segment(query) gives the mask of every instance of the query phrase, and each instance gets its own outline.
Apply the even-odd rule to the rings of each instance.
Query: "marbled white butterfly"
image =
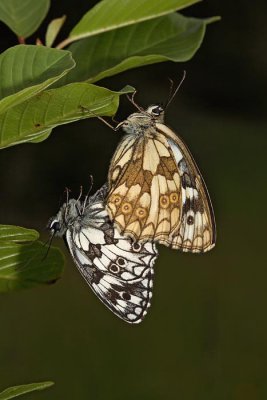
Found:
[[[207,188],[196,164],[190,152],[180,137],[172,130],[164,124],[164,109],[156,105],[132,114],[124,121],[119,124],[116,129],[121,127],[126,133],[119,144],[110,164],[109,175],[109,192],[107,200],[107,208],[110,218],[115,224],[120,233],[139,241],[155,241],[170,247],[192,252],[204,252],[214,248],[216,237],[215,219]]]
[[[146,314],[151,302],[153,281],[153,268],[157,255],[155,244],[148,242],[138,243],[129,238],[122,236],[110,221],[104,204],[107,193],[107,188],[105,184],[101,189],[83,202],[71,199],[61,207],[56,216],[50,219],[48,227],[53,235],[65,238],[67,246],[79,271],[88,284],[103,303],[120,318],[129,323],[140,323]]]

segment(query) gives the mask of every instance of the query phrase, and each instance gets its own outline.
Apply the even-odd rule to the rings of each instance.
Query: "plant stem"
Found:
[[[18,36],[18,42],[21,44],[26,44],[25,38],[22,36]]]
[[[58,49],[62,49],[74,41],[73,39],[69,38],[66,39],[59,43],[56,47]]]

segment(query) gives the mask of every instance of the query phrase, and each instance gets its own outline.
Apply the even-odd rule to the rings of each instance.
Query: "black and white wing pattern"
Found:
[[[153,268],[157,254],[155,244],[148,242],[138,243],[129,238],[122,236],[110,221],[104,204],[107,191],[107,187],[103,186],[95,195],[90,197],[85,205],[71,199],[68,204],[63,205],[57,216],[50,224],[50,228],[59,231],[59,221],[61,226],[61,233],[57,236],[64,236],[71,254],[81,274],[88,284],[103,303],[120,318],[129,323],[140,323],[146,314],[151,302],[154,272]],[[65,218],[65,229],[62,230],[62,218]]]

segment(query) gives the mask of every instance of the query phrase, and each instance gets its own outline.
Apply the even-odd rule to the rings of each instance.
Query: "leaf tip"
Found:
[[[213,17],[212,17],[205,19],[205,22],[207,25],[212,23],[220,21],[222,19],[221,16],[215,16]]]
[[[121,89],[120,92],[120,93],[124,94],[131,93],[135,92],[136,90],[133,86],[129,85],[127,85]]]
[[[54,383],[56,382],[50,381],[46,381],[45,383],[44,381],[44,385],[47,387],[50,387],[56,384]]]

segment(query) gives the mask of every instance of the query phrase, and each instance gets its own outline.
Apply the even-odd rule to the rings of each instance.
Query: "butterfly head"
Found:
[[[146,113],[150,115],[151,115],[151,117],[155,122],[159,122],[163,123],[164,121],[165,112],[164,108],[160,105],[151,105],[146,109]]]
[[[81,205],[79,201],[72,199],[67,202],[63,204],[60,209],[56,216],[50,218],[47,227],[50,231],[52,236],[56,236],[60,237],[64,236],[67,230],[77,219],[77,218],[80,214]]]
[[[116,130],[122,128],[126,133],[133,134],[138,134],[143,133],[145,129],[148,129],[152,124],[152,126],[157,122],[163,122],[164,118],[164,109],[159,105],[151,105],[145,110],[140,110],[140,112],[131,114],[128,118],[117,125]]]

